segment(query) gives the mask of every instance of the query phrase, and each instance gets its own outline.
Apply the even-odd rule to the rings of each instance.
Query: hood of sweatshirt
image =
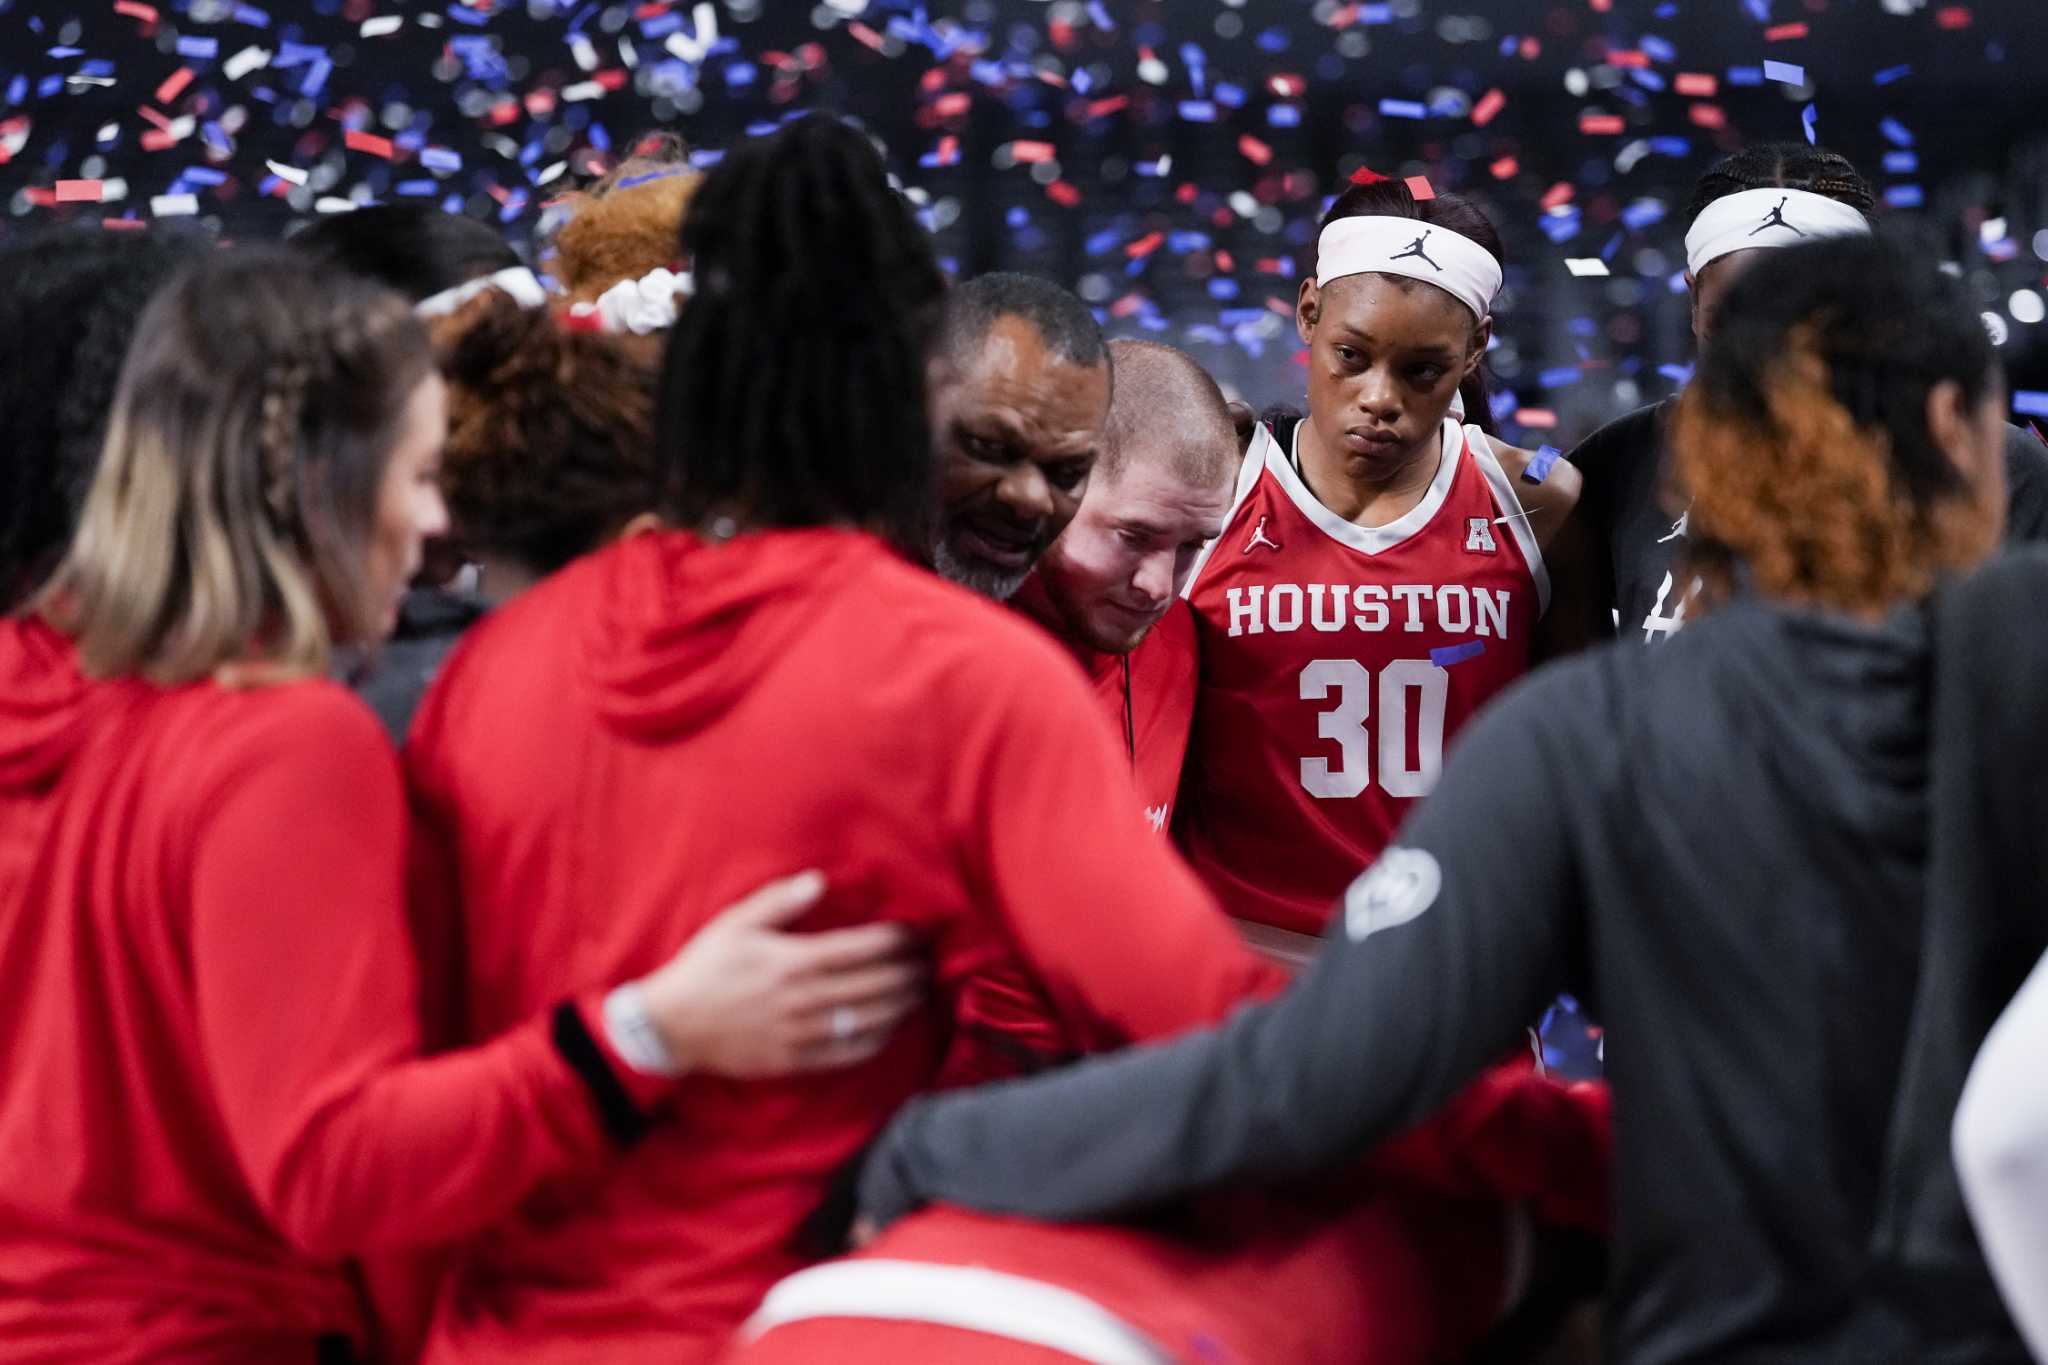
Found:
[[[47,787],[58,779],[85,735],[87,704],[92,688],[78,668],[75,651],[67,639],[37,618],[0,619],[0,794],[13,794]]]
[[[587,567],[597,578],[594,596],[599,604],[579,633],[580,673],[608,724],[641,738],[674,738],[715,723],[760,675],[774,667],[790,645],[875,567],[899,557],[881,541],[864,533],[831,528],[752,532],[725,542],[710,542],[686,531],[635,535],[606,551]]]

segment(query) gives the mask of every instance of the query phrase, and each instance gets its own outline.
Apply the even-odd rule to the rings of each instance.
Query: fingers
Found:
[[[713,922],[733,923],[759,927],[774,927],[789,923],[814,906],[823,895],[826,885],[824,874],[815,870],[809,870],[764,885],[723,911]]]
[[[900,956],[915,945],[917,936],[906,926],[890,923],[873,923],[850,928],[805,935],[791,945],[793,971],[805,974],[839,972],[871,965]]]
[[[876,1039],[877,1046],[898,1023],[924,1000],[921,990],[906,990],[874,998],[859,1004],[837,1006],[805,1016],[792,1025],[791,1032],[800,1053],[853,1039]]]
[[[916,996],[926,976],[922,963],[898,960],[875,966],[851,969],[821,976],[805,985],[793,1001],[790,1012],[798,1016],[826,1012],[836,1007],[865,1005],[879,999],[905,995]]]

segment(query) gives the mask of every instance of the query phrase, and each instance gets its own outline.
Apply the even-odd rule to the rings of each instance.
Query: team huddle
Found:
[[[2030,1079],[2046,1035],[2026,830],[1965,813],[2038,772],[2026,685],[2048,658],[1999,634],[2048,582],[2048,561],[1998,543],[2048,534],[2048,450],[2006,427],[1998,362],[1959,284],[1872,230],[1869,188],[1842,159],[1806,146],[1752,148],[1703,179],[1686,241],[1701,365],[1682,399],[1620,420],[1568,455],[1499,438],[1484,373],[1507,249],[1476,204],[1362,172],[1330,203],[1296,307],[1307,407],[1254,413],[1173,347],[1105,337],[1091,309],[1052,281],[1001,272],[949,284],[865,136],[814,116],[733,148],[706,174],[661,151],[627,160],[577,198],[539,277],[477,223],[409,210],[360,210],[273,246],[67,236],[12,249],[72,294],[76,334],[22,341],[0,572],[0,1014],[0,1357],[94,1361],[1373,1362],[1600,1359],[1575,1328],[1597,1300],[1614,1359],[2015,1360],[2048,1345],[2048,1195],[2020,1153],[2048,1154]],[[1566,992],[1606,1027],[1605,1077],[1556,1075],[1530,1036]],[[36,428],[38,407],[99,414],[84,433]]]

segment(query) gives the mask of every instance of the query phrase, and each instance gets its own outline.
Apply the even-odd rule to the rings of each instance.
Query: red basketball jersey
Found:
[[[1410,804],[1434,788],[1447,742],[1484,702],[1528,669],[1533,632],[1549,594],[1541,556],[1514,488],[1482,432],[1445,419],[1438,471],[1420,503],[1401,519],[1375,528],[1350,523],[1318,502],[1297,472],[1291,431],[1284,446],[1266,426],[1254,433],[1225,530],[1198,565],[1186,591],[1199,621],[1201,680],[1177,835],[1189,859],[1236,918],[1297,934],[1319,935],[1334,901],[1390,840]]]

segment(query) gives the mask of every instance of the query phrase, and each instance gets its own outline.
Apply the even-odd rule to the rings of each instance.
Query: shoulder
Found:
[[[368,800],[377,788],[397,781],[397,755],[388,736],[370,708],[344,686],[321,678],[246,686],[228,686],[211,681],[190,686],[160,714],[173,729],[167,764],[177,778],[188,781],[203,810],[228,793],[254,781],[275,779],[288,772],[309,783],[326,786],[351,806]]]
[[[1668,400],[1636,409],[1604,424],[1582,440],[1571,452],[1570,459],[1592,478],[1598,478],[1613,461],[1633,458],[1644,449],[1653,449],[1659,444],[1676,400]]]
[[[1522,505],[1528,509],[1545,508],[1567,513],[1578,504],[1584,487],[1582,473],[1571,461],[1548,449],[1542,452],[1530,451],[1488,436],[1474,428],[1470,434],[1491,453],[1512,485]],[[1540,477],[1530,477],[1532,467],[1545,470]]]

